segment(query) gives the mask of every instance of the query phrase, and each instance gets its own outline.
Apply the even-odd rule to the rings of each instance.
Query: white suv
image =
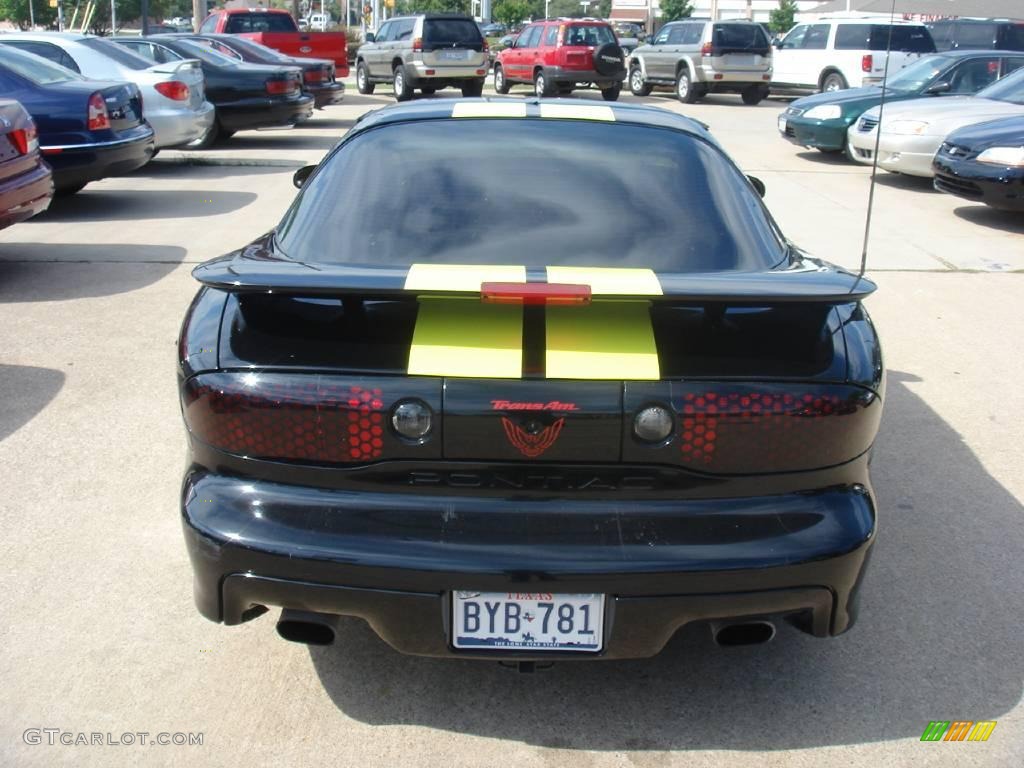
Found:
[[[774,57],[774,72],[771,88],[773,92],[832,91],[881,83],[885,67],[885,50],[892,48],[888,74],[893,75],[923,55],[937,51],[926,25],[918,22],[890,21],[889,16],[879,17],[823,16],[814,22],[797,25],[777,44]]]

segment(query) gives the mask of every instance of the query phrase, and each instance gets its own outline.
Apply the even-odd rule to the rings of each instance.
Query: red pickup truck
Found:
[[[220,9],[212,11],[203,22],[199,30],[199,34],[227,33],[240,35],[291,56],[329,59],[335,62],[337,77],[346,77],[349,73],[345,34],[340,32],[302,32],[289,12],[279,9]]]

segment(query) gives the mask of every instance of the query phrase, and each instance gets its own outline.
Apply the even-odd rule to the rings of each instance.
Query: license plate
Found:
[[[755,54],[726,54],[725,58],[726,64],[733,66],[747,66],[755,64]]]
[[[601,650],[603,641],[604,594],[570,594],[455,591],[453,595],[453,640],[455,648],[470,649],[545,650],[596,652]]]
[[[445,60],[466,60],[469,56],[469,50],[441,50],[438,55],[439,58]]]
[[[777,121],[778,129],[781,133],[785,133],[787,125],[787,121],[785,115],[779,115]]]

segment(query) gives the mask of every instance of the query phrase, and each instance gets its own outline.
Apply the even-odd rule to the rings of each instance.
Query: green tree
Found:
[[[509,27],[519,23],[531,15],[531,6],[522,0],[499,0],[493,7],[492,17],[497,21]]]
[[[769,21],[769,29],[774,33],[779,34],[783,34],[787,32],[794,26],[795,20],[795,15],[798,10],[796,0],[779,0],[779,7],[770,12]]]
[[[428,13],[439,13],[446,12],[470,14],[471,0],[397,0],[395,6],[395,14]]]
[[[30,25],[30,17],[29,0],[0,0],[0,19],[5,19],[14,23],[22,29],[27,29]],[[47,0],[32,0],[35,21],[38,26],[46,27],[55,25],[57,13],[55,8],[50,8]]]
[[[690,0],[661,0],[660,6],[661,14],[660,18],[662,22],[669,22],[689,17],[693,14],[694,8]]]

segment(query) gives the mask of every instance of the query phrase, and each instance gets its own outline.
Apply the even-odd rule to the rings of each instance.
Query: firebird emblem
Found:
[[[535,458],[541,455],[551,447],[557,439],[564,424],[564,418],[557,419],[550,425],[534,433],[527,432],[507,417],[502,417],[501,421],[508,440],[521,454],[529,458]]]

